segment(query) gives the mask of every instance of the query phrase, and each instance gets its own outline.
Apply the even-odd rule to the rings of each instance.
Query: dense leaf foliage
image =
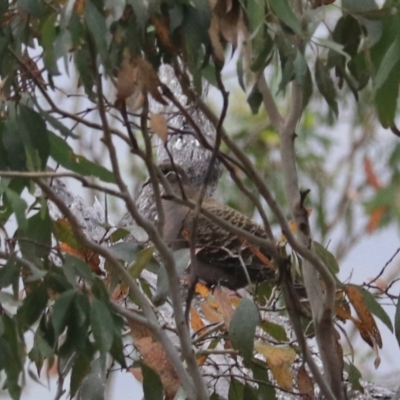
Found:
[[[311,397],[318,380],[311,372],[301,339],[294,335],[287,321],[292,306],[304,339],[319,335],[303,285],[305,258],[292,244],[290,237],[305,228],[296,224],[285,187],[284,160],[276,130],[276,114],[294,115],[291,88],[299,90],[300,117],[291,135],[296,144],[295,160],[301,185],[312,190],[301,195],[312,215],[315,240],[308,244],[335,284],[334,320],[339,326],[348,320],[372,350],[377,364],[383,342],[375,317],[382,321],[400,342],[400,305],[392,283],[380,280],[386,266],[367,286],[339,282],[340,261],[364,235],[399,221],[400,153],[398,118],[398,99],[400,79],[400,2],[389,0],[379,7],[374,0],[313,1],[287,0],[179,0],[127,1],[79,0],[66,2],[37,0],[0,0],[0,382],[12,399],[20,399],[27,372],[37,380],[54,367],[58,378],[58,399],[65,393],[84,399],[102,399],[110,370],[130,370],[143,384],[145,399],[197,397],[187,389],[196,382],[196,367],[208,379],[210,399],[225,394],[231,399],[273,399],[281,391]],[[166,317],[157,306],[172,299],[170,261],[181,275],[196,248],[167,252],[152,223],[139,219],[122,174],[122,153],[127,151],[136,182],[154,172],[156,156],[153,146],[158,141],[166,143],[170,134],[184,135],[188,126],[203,146],[207,146],[186,109],[194,106],[200,108],[214,125],[218,137],[213,154],[228,168],[233,181],[223,177],[220,187],[232,207],[270,222],[278,255],[285,260],[285,268],[277,267],[277,281],[264,282],[241,295],[221,288],[195,287],[195,304],[188,308],[190,333],[185,340],[186,323],[176,324],[177,310]],[[136,223],[152,239],[155,247],[144,247],[125,239],[139,234],[132,226],[120,230],[110,226],[106,218],[65,188],[65,178],[73,178],[98,196],[106,193],[112,206],[124,202]],[[344,341],[339,341],[341,329],[334,329],[336,354],[340,362],[340,377],[345,370],[353,389],[362,391],[361,376],[351,357],[343,356]],[[161,67],[170,64],[187,101],[185,105],[159,77]],[[161,110],[172,103],[187,120],[179,132],[163,112],[149,112],[149,103]],[[222,94],[221,118],[214,116],[204,101],[204,80],[211,86],[211,93]],[[289,230],[284,231],[280,216],[272,210],[259,182],[265,182],[288,219]],[[232,92],[228,109],[225,70],[233,56],[238,84]],[[378,147],[376,132],[380,126],[393,132],[389,147]],[[379,300],[390,298],[397,306],[393,321]],[[334,125],[346,119],[350,127],[347,141]],[[337,229],[347,232],[327,249],[327,244]],[[238,183],[253,191],[254,196],[244,196]],[[195,355],[184,349],[186,341],[195,349]],[[321,273],[321,292],[329,291]],[[166,330],[178,338],[171,346]],[[227,377],[229,390],[217,386]],[[337,158],[331,155],[344,144],[345,148]],[[267,92],[260,82],[265,76],[269,86]],[[69,389],[63,383],[70,376]]]

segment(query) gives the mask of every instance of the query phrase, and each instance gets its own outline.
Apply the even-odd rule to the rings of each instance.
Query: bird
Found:
[[[195,260],[189,267],[191,277],[209,286],[220,285],[236,291],[252,283],[260,283],[267,280],[273,280],[275,276],[275,269],[268,255],[265,250],[251,244],[245,239],[213,222],[200,213],[197,221],[195,239]],[[173,201],[170,196],[164,192],[162,196],[162,204],[164,215],[163,237],[173,251],[190,247],[191,239],[191,232],[195,215],[195,211],[189,207]],[[202,208],[223,219],[234,226],[242,229],[260,238],[267,238],[264,229],[252,219],[236,210],[219,202],[209,195],[205,195],[202,202]],[[200,190],[191,183],[183,169],[178,166],[164,165],[160,168],[165,176],[174,195],[195,202],[199,198]]]

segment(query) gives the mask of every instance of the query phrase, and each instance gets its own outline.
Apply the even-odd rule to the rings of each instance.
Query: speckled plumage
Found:
[[[210,285],[219,284],[233,289],[237,289],[248,285],[248,280],[244,271],[244,265],[252,282],[260,282],[274,277],[274,270],[264,262],[269,258],[268,254],[249,244],[246,240],[227,230],[200,214],[197,222],[196,239],[196,267],[192,266],[191,274]],[[194,211],[187,207],[179,205],[171,200],[163,199],[163,207],[165,216],[164,237],[174,250],[190,247],[191,230],[193,226]],[[211,197],[207,196],[203,199],[202,207],[208,211],[238,227],[264,239],[266,235],[261,226],[244,214],[218,202]],[[181,181],[186,197],[194,202],[197,198],[198,192],[189,185],[182,175]],[[175,173],[170,172],[167,177],[175,195],[180,196],[181,190]]]

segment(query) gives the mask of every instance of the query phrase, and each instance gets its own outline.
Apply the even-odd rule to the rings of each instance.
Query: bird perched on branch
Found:
[[[267,253],[262,249],[249,243],[246,239],[224,228],[200,213],[197,220],[195,236],[192,231],[196,212],[188,206],[179,204],[173,200],[171,195],[164,194],[162,202],[164,213],[164,237],[172,249],[176,250],[190,247],[191,240],[195,239],[196,258],[190,267],[191,278],[197,278],[208,285],[220,284],[234,290],[247,286],[250,282],[257,283],[274,278],[275,274],[274,268]],[[218,202],[207,194],[203,199],[202,204],[203,209],[239,228],[260,238],[266,238],[265,231],[254,221],[240,212]],[[169,183],[173,194],[178,197],[196,203],[199,197],[199,190],[192,185],[182,168],[164,164],[161,168]]]

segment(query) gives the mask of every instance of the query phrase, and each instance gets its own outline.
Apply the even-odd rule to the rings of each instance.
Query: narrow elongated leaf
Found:
[[[26,229],[20,231],[18,235],[20,242],[21,251],[25,258],[33,260],[40,259],[46,259],[51,249],[51,233],[52,223],[46,205],[43,213],[39,212],[27,220],[27,225]]]
[[[137,255],[137,256],[133,264],[129,266],[128,271],[131,276],[135,279],[139,277],[144,268],[145,268],[149,265],[151,261],[155,262],[153,257],[154,251],[154,247],[150,247],[140,251]]]
[[[374,80],[373,88],[377,92],[388,79],[391,72],[396,66],[400,60],[400,30],[394,41],[387,51],[380,65]]]
[[[359,290],[363,296],[365,302],[368,307],[368,309],[386,325],[391,332],[393,332],[393,325],[387,313],[386,312],[378,302],[376,298],[368,291],[362,287],[358,287]]]
[[[133,243],[124,242],[118,243],[117,243],[108,248],[113,254],[114,256],[120,260],[122,260],[130,264],[135,261],[135,260],[137,256],[141,250],[141,247]]]
[[[62,266],[64,274],[70,283],[75,287],[77,282],[76,277],[80,277],[84,278],[90,285],[93,281],[94,277],[87,263],[84,261],[74,256],[66,255],[65,257],[65,261]]]
[[[2,142],[4,150],[6,157],[7,166],[13,170],[22,170],[26,169],[26,156],[25,151],[24,142],[21,136],[15,119],[10,119],[12,120],[7,120],[4,124],[2,134]]]
[[[85,176],[94,176],[105,182],[114,183],[115,181],[114,175],[110,171],[98,164],[92,162],[80,155],[75,154],[70,146],[62,139],[53,133],[49,132],[51,146],[51,150],[50,154],[53,159],[67,169]]]
[[[379,119],[381,123],[384,128],[388,128],[393,126],[396,114],[397,106],[397,100],[399,91],[400,77],[400,62],[399,60],[389,74],[388,78],[384,81],[379,89],[375,91],[375,95],[374,97],[375,103],[378,113]]]
[[[268,0],[268,2],[273,11],[280,20],[281,20],[297,34],[301,34],[301,25],[292,8],[289,4],[288,0]]]
[[[43,60],[47,69],[54,75],[58,75],[59,73],[55,57],[54,50],[54,44],[56,37],[56,30],[55,23],[58,16],[54,13],[48,17],[43,25],[41,33],[41,44],[44,50],[44,55]]]
[[[113,321],[110,312],[106,306],[102,302],[95,297],[92,304],[90,317],[93,334],[99,349],[102,355],[105,355],[111,348],[113,341]]]
[[[71,397],[74,397],[78,390],[83,380],[88,374],[90,371],[90,361],[85,355],[81,354],[76,359],[73,366],[71,376],[70,387],[70,391]]]
[[[50,151],[50,144],[45,122],[41,116],[34,110],[24,105],[20,105],[19,110],[18,127],[21,133],[24,134],[25,140],[25,146],[30,155],[30,162],[35,169],[45,169]],[[36,161],[38,155],[40,160]],[[29,144],[27,143],[29,138]]]
[[[315,77],[318,88],[337,118],[338,114],[338,105],[336,99],[336,93],[333,82],[328,69],[324,63],[318,58],[315,65]]]
[[[85,20],[87,24],[88,28],[91,33],[96,44],[97,50],[99,54],[106,69],[110,68],[110,62],[108,54],[108,48],[106,39],[108,32],[104,16],[100,13],[97,7],[90,0],[85,2]]]
[[[244,298],[240,303],[233,316],[229,328],[229,334],[233,347],[241,352],[246,360],[250,360],[252,357],[254,345],[254,338],[256,327],[259,323],[260,319],[258,309],[252,301],[246,298]]]
[[[314,241],[314,247],[317,254],[323,261],[332,273],[336,274],[339,273],[339,266],[336,259],[335,259],[334,255],[323,246],[319,243]]]
[[[152,369],[147,366],[143,363],[141,366],[143,377],[143,386],[144,398],[147,400],[162,400],[164,397],[163,392],[163,388],[161,380],[158,374]]]
[[[52,324],[54,329],[54,333],[57,338],[66,326],[69,315],[69,310],[73,300],[76,294],[75,290],[71,289],[64,292],[60,296],[56,301],[53,307],[52,314]]]
[[[280,325],[270,321],[264,321],[262,322],[261,322],[260,326],[264,331],[265,332],[275,339],[281,341],[288,341],[288,338],[285,330],[284,327]]]
[[[230,400],[244,400],[244,384],[236,379],[232,377],[231,383],[229,387],[228,398]]]
[[[26,230],[28,226],[28,221],[27,223],[26,215],[27,203],[16,193],[10,189],[6,189],[6,194],[12,208],[15,214],[19,228],[23,230]]]
[[[400,301],[397,302],[395,317],[394,321],[394,325],[395,335],[400,348]]]
[[[257,114],[262,103],[263,99],[261,92],[258,89],[256,85],[255,84],[249,95],[247,99],[247,103],[249,104],[251,111],[253,114]]]
[[[24,329],[28,329],[38,319],[45,309],[47,305],[48,296],[47,291],[45,285],[41,284],[30,292],[24,300],[22,307],[18,310],[17,317],[21,325]]]
[[[157,282],[157,287],[156,292],[152,300],[155,305],[160,305],[164,303],[169,293],[169,286],[167,272],[165,266],[162,265],[159,269],[158,273]],[[181,275],[187,267],[189,263],[190,257],[190,249],[182,249],[174,252],[175,262],[176,269],[179,275]]]

